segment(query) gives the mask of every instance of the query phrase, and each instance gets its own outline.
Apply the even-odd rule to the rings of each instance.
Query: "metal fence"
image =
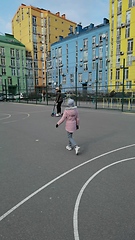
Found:
[[[135,112],[135,93],[126,89],[126,85],[120,89],[122,91],[109,91],[107,90],[103,92],[101,87],[100,89],[96,84],[95,88],[87,87],[79,87],[61,88],[61,90],[63,98],[63,107],[66,106],[67,100],[70,97],[74,99],[76,104],[78,107],[82,107],[96,109],[100,109],[117,110],[122,111]],[[0,92],[0,100],[3,101],[10,101],[20,103],[42,104],[47,105],[53,105],[55,100],[55,88],[48,86],[42,94],[36,91],[29,91],[27,94],[24,88],[23,94],[18,93],[17,95],[13,95],[8,93],[9,92]],[[109,85],[108,88],[106,89],[109,89]]]

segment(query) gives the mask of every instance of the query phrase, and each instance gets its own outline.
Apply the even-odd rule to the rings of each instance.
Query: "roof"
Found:
[[[17,45],[23,47],[25,47],[25,45],[21,43],[21,42],[14,38],[15,37],[11,34],[4,33],[6,34],[4,35],[0,35],[0,42],[7,43],[8,44]]]
[[[80,24],[81,28],[81,29],[77,34],[77,31],[74,32],[76,33],[71,33],[67,36],[64,38],[64,37],[60,40],[56,42],[51,44],[51,46],[61,43],[70,39],[76,38],[77,37],[88,33],[94,31],[103,27],[109,26],[109,21],[106,23],[102,23],[98,25],[94,26],[94,24],[92,28],[90,28],[90,25],[83,28],[82,27]]]

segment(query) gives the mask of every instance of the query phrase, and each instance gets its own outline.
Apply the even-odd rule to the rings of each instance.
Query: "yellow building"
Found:
[[[123,91],[123,82],[124,84],[124,91],[127,92],[135,92],[135,1],[133,0],[110,0],[110,60],[109,89],[110,91],[115,90],[116,92],[120,92]]]
[[[31,6],[26,6],[25,4],[21,4],[21,5],[14,16],[12,20],[12,32],[15,38],[26,46],[27,53],[27,57],[30,56],[32,57],[32,65],[35,87],[41,92],[45,88],[46,84],[46,60],[50,53],[50,45],[53,43],[58,41],[60,36],[66,37],[70,31],[74,31],[75,27],[76,27],[76,23],[71,21],[66,18],[65,14],[61,15],[58,11],[55,15],[48,10]]]

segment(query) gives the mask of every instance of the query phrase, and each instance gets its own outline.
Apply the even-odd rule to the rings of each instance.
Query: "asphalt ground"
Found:
[[[35,105],[6,102],[1,102],[0,105],[0,240],[6,239],[9,240],[113,240],[135,240],[135,124],[135,114],[125,113],[108,110],[95,110],[83,108],[79,108],[80,124],[80,129],[75,132],[74,137],[80,147],[80,154],[76,156],[74,150],[68,151],[64,148],[67,144],[67,136],[64,127],[64,122],[58,129],[55,128],[58,118],[51,116],[52,106]]]

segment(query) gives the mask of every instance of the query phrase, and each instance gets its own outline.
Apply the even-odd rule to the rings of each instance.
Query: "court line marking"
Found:
[[[77,197],[77,198],[74,209],[73,218],[73,223],[74,235],[74,239],[76,240],[80,240],[79,235],[78,219],[78,212],[80,204],[81,199],[84,192],[88,184],[99,174],[103,171],[110,167],[111,167],[117,164],[122,163],[126,161],[129,161],[135,159],[135,157],[131,157],[133,158],[129,158],[121,160],[120,160],[111,164],[107,165],[96,172],[87,180],[81,189]]]
[[[127,148],[133,147],[135,146],[135,142],[134,144],[132,144],[122,147],[112,150],[97,156],[80,164],[73,168],[63,173],[46,184],[41,187],[25,198],[13,207],[7,211],[7,212],[0,216],[0,221],[1,221],[14,211],[30,199],[37,194],[49,186],[56,181],[70,173],[79,168],[93,161],[102,157],[110,154]]]
[[[26,118],[30,117],[30,114],[25,112],[16,112],[19,114],[17,115],[22,114],[28,115],[27,116],[23,118],[18,120],[14,120],[6,122],[3,122],[3,124],[12,123],[13,122],[17,122],[21,120],[25,120]],[[15,116],[16,116],[16,115],[15,114]]]
[[[9,115],[7,117],[1,118],[0,119],[1,120],[7,119],[11,117],[11,114],[1,113],[4,115]]]

